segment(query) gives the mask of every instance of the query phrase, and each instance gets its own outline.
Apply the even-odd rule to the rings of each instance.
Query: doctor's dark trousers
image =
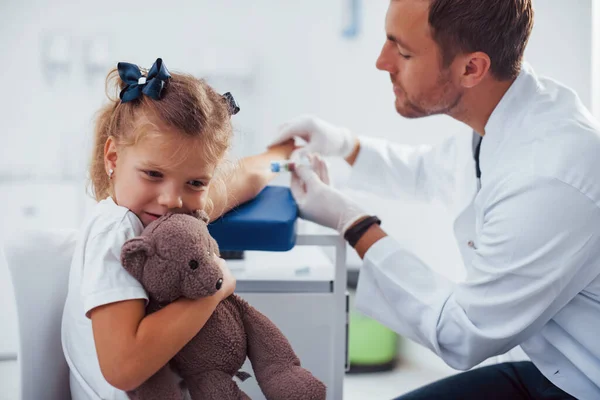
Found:
[[[442,379],[397,398],[396,400],[423,400],[427,399],[442,400],[509,400],[513,399],[552,400],[575,399],[545,378],[531,362],[510,362],[478,368]]]

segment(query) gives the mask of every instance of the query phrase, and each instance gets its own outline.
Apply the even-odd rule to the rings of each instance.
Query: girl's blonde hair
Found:
[[[200,151],[199,157],[204,157],[206,162],[218,164],[230,146],[232,134],[231,117],[227,100],[204,81],[190,75],[170,72],[171,78],[167,82],[158,101],[143,95],[138,99],[124,103],[120,102],[119,93],[127,85],[121,79],[116,68],[110,71],[106,79],[106,92],[109,102],[98,111],[94,133],[94,142],[89,172],[91,191],[97,202],[112,195],[110,181],[105,170],[104,159],[104,149],[107,139],[112,136],[117,146],[131,146],[146,136],[159,132],[156,122],[173,129],[188,137],[199,138],[199,145],[192,148],[182,148],[182,151]],[[223,187],[223,182],[218,180],[211,183],[211,188],[215,184]],[[179,153],[172,156],[175,162],[183,156]],[[212,209],[212,203],[207,206]]]

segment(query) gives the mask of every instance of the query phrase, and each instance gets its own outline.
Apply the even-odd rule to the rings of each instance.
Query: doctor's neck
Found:
[[[477,85],[465,91],[459,105],[448,113],[449,116],[464,123],[470,127],[481,136],[485,136],[485,128],[490,117],[514,81],[514,79],[500,81],[490,76],[488,76]]]

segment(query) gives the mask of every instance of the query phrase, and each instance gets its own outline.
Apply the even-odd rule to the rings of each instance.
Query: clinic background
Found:
[[[385,38],[384,21],[388,0],[331,0],[273,1],[210,0],[125,2],[120,0],[86,1],[48,0],[0,0],[0,53],[2,82],[0,96],[0,205],[2,209],[0,238],[18,228],[76,228],[92,201],[85,193],[84,185],[95,112],[104,101],[105,74],[121,60],[148,67],[160,56],[169,68],[207,78],[220,92],[232,91],[242,110],[234,117],[235,139],[232,155],[238,157],[261,152],[276,135],[277,125],[302,113],[313,113],[332,123],[346,126],[354,132],[412,144],[435,144],[452,135],[470,135],[469,129],[449,118],[440,116],[406,121],[396,114],[389,75],[375,69],[375,62]],[[533,0],[537,18],[525,56],[538,74],[551,76],[577,91],[584,104],[600,118],[600,0]],[[440,273],[458,281],[463,275],[460,257],[452,236],[451,219],[438,204],[416,204],[402,199],[388,200],[374,198],[365,193],[350,193],[383,220],[383,228]],[[0,276],[0,352],[13,352],[18,345],[9,276]],[[410,343],[403,343],[400,356],[434,369],[446,368],[430,352]],[[350,252],[350,267],[357,267],[360,261]],[[343,175],[343,167],[334,163],[333,170]],[[281,177],[275,183],[286,184],[288,177]]]

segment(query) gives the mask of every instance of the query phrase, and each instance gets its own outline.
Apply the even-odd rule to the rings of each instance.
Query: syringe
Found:
[[[283,171],[292,172],[297,165],[310,165],[309,160],[303,157],[299,160],[287,160],[271,161],[271,172],[278,173]]]

